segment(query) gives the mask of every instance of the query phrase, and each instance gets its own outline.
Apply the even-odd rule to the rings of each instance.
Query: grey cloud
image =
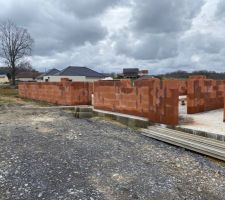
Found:
[[[140,32],[163,33],[167,33],[183,31],[189,28],[193,19],[199,11],[203,4],[203,0],[194,1],[190,2],[189,0],[162,0],[158,1],[154,0],[144,1],[140,1],[136,0],[136,4],[133,11],[133,17],[132,19],[134,28]]]
[[[56,0],[52,0],[53,3],[57,1],[61,7],[65,9],[67,11],[74,14],[76,16],[81,17],[79,18],[84,18],[96,16],[100,14],[106,10],[107,8],[112,7],[118,5],[116,4],[122,1],[120,0],[79,0]]]
[[[216,18],[221,18],[225,19],[225,1],[224,0],[220,0],[220,1],[217,6],[217,9],[215,14]]]
[[[183,33],[190,28],[193,19],[200,11],[201,6],[203,5],[203,1],[198,1],[191,3],[187,0],[165,0],[157,1],[153,0],[145,1],[141,1],[135,0],[135,4],[133,6],[133,14],[130,20],[131,22],[128,28],[124,32],[122,37],[121,33],[114,39],[117,39],[116,45],[116,49],[118,54],[122,53],[133,58],[141,60],[161,60],[178,56],[178,51],[177,47],[179,42],[179,40]]]
[[[85,44],[87,42],[94,44],[100,40],[104,38],[107,33],[106,29],[101,26],[96,20],[79,20],[73,19],[69,22],[59,23],[49,24],[46,28],[48,31],[45,33],[39,33],[44,36],[40,37],[36,36],[36,42],[38,45],[36,49],[36,53],[40,55],[57,52],[61,52],[69,49],[75,46],[81,46]],[[45,24],[40,24],[39,27],[40,30],[43,30],[45,27],[42,26]],[[34,33],[34,35],[36,34],[38,33]]]
[[[165,67],[167,71],[184,70],[190,71],[197,70],[207,70],[224,71],[225,55],[225,37],[221,37],[221,36],[214,33],[202,33],[198,31],[197,32],[189,33],[189,35],[182,38],[179,43],[178,50],[179,54],[175,57],[171,59],[166,61]]]
[[[106,29],[102,26],[100,21],[97,17],[87,18],[79,18],[70,13],[65,11],[66,10],[61,9],[60,5],[53,1],[35,0],[25,1],[19,0],[14,2],[13,0],[9,0],[8,4],[0,1],[0,6],[5,7],[3,15],[0,19],[5,20],[9,18],[16,22],[18,25],[26,27],[34,38],[35,42],[34,54],[43,55],[49,55],[56,52],[62,52],[71,48],[74,46],[78,46],[83,45],[87,42],[94,44],[105,37],[107,33]],[[80,1],[80,5],[78,1],[74,2],[70,1],[64,1],[64,5],[71,7],[76,3],[77,7],[83,8],[81,7],[86,5]]]
[[[89,42],[93,44],[104,38],[107,32],[98,22],[94,20],[90,21],[82,21],[78,21],[74,20],[71,24],[58,24],[56,23],[51,26],[55,28],[50,29],[51,25],[47,26],[46,25],[47,31],[44,37],[40,37],[36,36],[37,40],[36,39],[36,44],[38,44],[36,51],[36,53],[40,54],[44,54],[54,52],[61,52],[74,46],[78,46],[83,45],[87,42]],[[39,28],[43,30],[44,28],[42,24]],[[36,35],[36,33],[33,34]]]
[[[147,34],[137,39],[139,40],[135,42],[135,41],[131,36],[130,40],[126,35],[117,42],[116,48],[118,53],[122,53],[133,58],[143,60],[165,59],[171,57],[173,57],[177,55],[177,43],[176,36],[172,35],[162,34]]]
[[[195,32],[181,40],[180,43],[181,49],[179,50],[183,52],[186,51],[190,52],[193,54],[219,54],[224,48],[225,50],[225,36],[223,37],[213,34],[207,33]]]
[[[62,68],[68,65],[86,65],[94,68],[98,70],[107,72],[114,71],[120,72],[123,67],[137,67],[150,69],[150,73],[159,73],[181,69],[184,70],[194,70],[203,69],[216,70],[220,71],[224,70],[225,56],[225,32],[222,26],[225,21],[225,5],[224,0],[218,0],[219,4],[214,0],[197,0],[197,1],[185,0],[85,0],[0,0],[0,21],[8,19],[12,19],[20,26],[26,27],[35,40],[35,47],[32,59],[33,65],[41,69],[53,67]],[[125,18],[118,22],[119,26],[115,23],[119,16],[125,16]],[[217,7],[215,14],[212,5]],[[109,28],[114,26],[119,28]],[[125,14],[121,14],[125,10]],[[109,19],[111,16],[113,20]]]

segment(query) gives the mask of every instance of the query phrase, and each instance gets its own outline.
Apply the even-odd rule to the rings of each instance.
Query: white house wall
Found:
[[[62,78],[67,78],[71,80],[73,81],[71,82],[82,82],[84,81],[89,82],[93,82],[97,80],[101,80],[98,78],[87,78],[84,76],[45,76],[44,75],[43,80],[45,82],[47,78],[48,80],[48,82],[60,82]]]
[[[37,81],[35,79],[31,78],[16,78],[17,81],[28,82],[33,81]]]
[[[0,83],[8,83],[9,81],[8,77],[6,76],[0,76]]]

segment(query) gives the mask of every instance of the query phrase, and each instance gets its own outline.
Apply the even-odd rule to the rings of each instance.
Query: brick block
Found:
[[[20,83],[18,87],[19,91],[19,96],[36,100],[46,101],[52,103],[56,103],[62,105],[79,105],[86,104],[90,105],[91,103],[91,95],[93,91],[93,83],[76,82],[71,82],[63,78],[62,82],[56,83]],[[76,100],[76,97],[80,97],[78,98]]]
[[[225,91],[224,93],[224,123],[225,121]]]
[[[189,114],[190,114],[207,111],[216,109],[221,108],[223,108],[224,104],[224,96],[225,82],[221,80],[216,80],[201,78],[197,79],[191,78],[193,79],[188,79],[188,87],[187,110]]]
[[[121,81],[111,81],[108,84],[107,81],[101,81],[94,83],[95,103],[95,108],[109,110],[129,114],[146,117],[151,121],[159,123],[165,123],[174,125],[178,123],[178,109],[179,81],[167,80],[169,81],[161,81],[158,79],[153,78],[149,79],[139,80],[135,82],[134,87],[130,86],[130,81],[125,80]],[[113,91],[108,88],[109,86],[115,89],[116,95],[109,96],[106,91]],[[108,101],[110,96],[112,101]]]

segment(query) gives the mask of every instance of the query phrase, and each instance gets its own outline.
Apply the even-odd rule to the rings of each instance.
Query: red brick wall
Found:
[[[93,92],[93,83],[83,82],[71,82],[65,79],[64,78],[61,82],[55,83],[47,83],[49,82],[40,83],[34,82],[36,83],[20,83],[19,86],[19,96],[25,98],[44,101],[61,105],[90,105],[91,103],[91,95]]]
[[[187,95],[187,80],[176,80],[178,85],[179,91],[179,95]]]
[[[158,79],[154,78],[155,79],[150,79],[146,80],[146,83],[140,81],[139,86],[148,86],[149,88],[149,112],[148,116],[149,120],[153,122],[166,124],[173,125],[177,125],[178,123],[178,101],[179,91],[178,84],[179,86],[179,81],[175,80],[164,80],[162,81]]]
[[[224,104],[224,94],[223,96],[225,89],[225,81],[221,80],[217,80],[207,79],[205,77],[199,78],[196,79],[192,77],[191,79],[188,79],[188,87],[187,108],[187,112],[190,114],[202,112],[216,109],[223,108]]]
[[[177,81],[169,80],[160,81],[159,79],[147,79],[136,81],[134,87],[131,86],[130,81],[126,80],[108,81],[99,81],[94,83],[94,97],[95,95],[94,106],[95,108],[100,109],[123,113],[135,115],[149,118],[149,120],[153,122],[174,125],[178,124],[178,99],[179,91]]]
[[[225,91],[224,93],[224,123],[225,121]]]
[[[140,116],[140,114],[141,114],[137,108],[138,105],[136,104],[138,96],[137,95],[137,88],[131,86],[131,84],[130,80],[116,80],[114,81],[98,81],[94,83],[94,104],[95,108],[111,111],[113,111],[125,113],[129,114],[132,113],[132,114]]]
[[[94,98],[94,104],[95,108],[112,111],[130,114],[149,118],[149,120],[153,122],[174,125],[178,124],[178,109],[179,81],[175,80],[161,80],[153,78],[154,79],[148,79],[136,81],[132,87],[130,80],[100,81],[94,83],[80,82],[70,82],[65,79],[58,83],[19,83],[19,94],[21,97],[45,101],[62,105],[80,105],[84,104],[89,105],[91,104],[91,95],[94,91],[95,100]]]

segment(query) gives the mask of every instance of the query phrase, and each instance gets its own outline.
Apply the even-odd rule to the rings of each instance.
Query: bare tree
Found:
[[[27,30],[23,28],[19,27],[11,21],[8,21],[0,25],[0,57],[4,59],[5,63],[9,66],[11,70],[12,84],[15,85],[16,67],[16,65],[20,63],[24,57],[31,55],[32,46],[33,44],[33,40]]]
[[[16,67],[16,74],[23,72],[37,72],[32,66],[30,62],[25,60],[21,61]]]

